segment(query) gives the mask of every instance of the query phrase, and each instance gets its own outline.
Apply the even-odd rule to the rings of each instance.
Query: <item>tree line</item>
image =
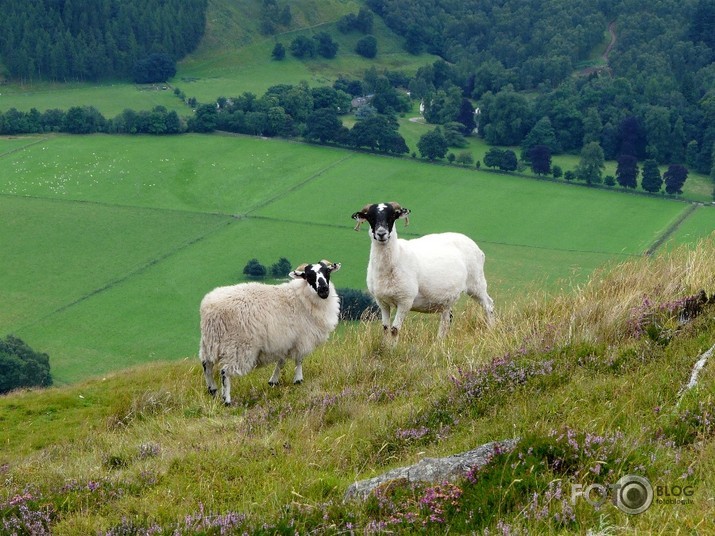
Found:
[[[94,81],[102,79],[126,79],[131,77],[137,63],[154,54],[167,54],[176,61],[195,49],[203,36],[206,20],[207,0],[44,0],[29,2],[22,0],[0,0],[0,56],[10,78],[22,81],[48,80],[55,81]]]

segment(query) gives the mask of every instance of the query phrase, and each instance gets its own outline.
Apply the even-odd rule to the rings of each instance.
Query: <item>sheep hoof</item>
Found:
[[[229,407],[231,406],[231,402],[229,401],[224,401],[223,404],[225,407]]]
[[[216,397],[217,393],[217,389],[215,389],[209,388],[208,391],[211,397]]]
[[[294,385],[301,385],[303,382],[303,380],[301,379],[297,380],[294,380]]]
[[[277,386],[279,382],[275,381],[269,381],[268,384],[273,387]]]

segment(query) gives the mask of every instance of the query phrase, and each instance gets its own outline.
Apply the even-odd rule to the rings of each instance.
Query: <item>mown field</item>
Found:
[[[189,135],[165,138],[104,136],[55,136],[0,139],[0,247],[1,299],[0,334],[15,334],[51,356],[53,376],[58,383],[72,382],[138,363],[195,356],[198,337],[198,302],[211,287],[241,281],[243,265],[254,256],[268,266],[284,255],[295,265],[327,258],[344,263],[335,280],[337,286],[363,289],[369,246],[366,233],[355,234],[350,215],[368,202],[396,200],[413,211],[409,228],[399,224],[398,232],[405,238],[450,229],[471,235],[487,253],[487,275],[497,306],[516,300],[528,288],[555,289],[580,282],[598,266],[644,253],[688,207],[688,203],[557,184],[494,173],[287,142],[228,135]],[[705,206],[697,208],[672,235],[673,243],[693,242],[715,229],[715,210]]]

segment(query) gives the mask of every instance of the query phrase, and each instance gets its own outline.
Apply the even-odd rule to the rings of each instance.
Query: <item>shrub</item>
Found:
[[[367,293],[360,290],[348,288],[338,289],[340,298],[340,320],[360,320],[364,314],[373,315],[377,314],[379,310],[376,305],[372,297]]]
[[[374,58],[377,53],[377,41],[375,37],[371,35],[367,35],[359,40],[356,45],[355,52],[360,55],[366,58]]]
[[[50,372],[49,356],[44,353],[37,353],[20,339],[10,335],[0,342],[0,394],[5,393],[17,388],[24,387],[39,386],[43,387],[52,385],[52,380]]]
[[[254,258],[248,261],[243,270],[243,274],[249,277],[256,278],[262,278],[266,276],[267,270],[265,266],[261,264],[258,260]]]

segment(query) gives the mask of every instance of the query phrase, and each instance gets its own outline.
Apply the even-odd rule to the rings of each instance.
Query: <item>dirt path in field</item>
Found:
[[[683,211],[673,223],[667,227],[663,233],[651,244],[644,253],[645,256],[652,256],[674,233],[682,224],[687,219],[696,211],[700,204],[696,203],[690,203],[688,207],[683,210]]]

